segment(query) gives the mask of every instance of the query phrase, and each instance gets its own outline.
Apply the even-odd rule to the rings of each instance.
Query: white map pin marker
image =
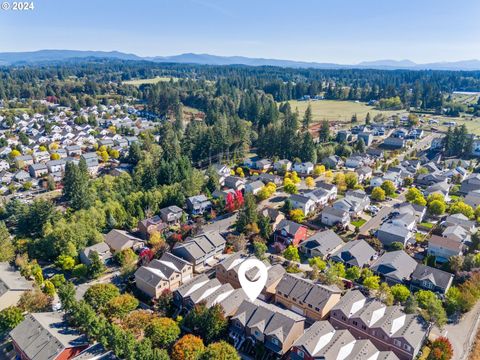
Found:
[[[254,301],[260,294],[262,290],[265,285],[268,278],[268,270],[265,264],[259,260],[251,258],[244,261],[240,266],[238,270],[238,277],[243,290],[251,301]],[[256,281],[250,281],[246,276],[246,272],[253,268],[257,268]]]

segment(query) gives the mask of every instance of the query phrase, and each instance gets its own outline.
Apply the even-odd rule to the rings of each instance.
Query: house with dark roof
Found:
[[[466,229],[459,225],[453,225],[445,228],[442,233],[442,236],[469,245],[471,242],[471,234]]]
[[[416,224],[416,220],[415,215],[410,213],[405,212],[399,214],[389,221],[383,223],[377,231],[376,237],[381,241],[383,245],[387,247],[392,245],[393,243],[398,242],[405,246],[412,239],[413,235],[413,230]]]
[[[257,180],[255,181],[249,182],[245,184],[245,193],[250,193],[254,195],[257,195],[264,186],[264,184],[261,180]]]
[[[16,353],[18,358],[22,360],[40,360],[55,359],[68,360],[73,358],[87,348],[89,344],[87,337],[76,330],[69,325],[61,312],[48,312],[44,313],[35,313],[27,314],[24,320],[9,333]]]
[[[417,262],[403,250],[399,250],[397,251],[387,252],[373,262],[370,268],[376,275],[378,275],[391,285],[396,284],[401,284],[409,281],[411,275],[415,270],[417,266]]]
[[[210,210],[212,206],[212,204],[205,195],[201,194],[199,195],[193,196],[188,198],[186,204],[187,202],[187,207],[191,214],[194,215],[201,215]]]
[[[332,206],[337,209],[349,212],[351,216],[357,216],[361,214],[370,204],[370,199],[368,195],[362,190],[350,190],[346,192],[345,197],[341,199],[334,202]]]
[[[113,256],[110,250],[109,245],[105,242],[101,242],[97,244],[95,244],[85,248],[79,252],[80,261],[87,266],[91,264],[90,255],[92,252],[96,252],[99,256],[100,260],[105,264],[108,264],[112,260]]]
[[[193,275],[193,265],[187,261],[168,252],[165,252],[159,260],[155,259],[151,261],[146,265],[140,267],[135,273],[135,282],[138,289],[152,298],[158,298],[164,290],[168,290],[173,291],[181,285],[191,279]]]
[[[33,289],[32,283],[24,278],[13,266],[6,262],[0,262],[0,311],[10,306],[16,306],[20,298],[24,293]]]
[[[32,178],[39,178],[47,174],[48,174],[48,170],[47,166],[43,163],[37,163],[29,166],[28,171],[29,169],[29,173]]]
[[[435,268],[421,264],[417,264],[415,271],[411,275],[410,289],[415,290],[419,290],[421,289],[433,291],[442,294],[446,294],[452,283],[454,275],[445,271]]]
[[[473,233],[477,230],[475,222],[476,221],[470,220],[464,215],[460,213],[456,213],[458,214],[454,214],[447,216],[447,217],[444,224],[445,226],[449,226],[458,225],[462,227],[466,230],[471,233]]]
[[[245,189],[245,185],[246,181],[245,179],[237,176],[227,176],[224,181],[224,186],[227,188],[241,191]]]
[[[380,351],[370,340],[364,339],[358,339],[347,330],[337,329],[328,321],[317,321],[309,328],[305,332],[293,345],[289,355],[290,360],[340,359],[345,360],[398,360],[398,358],[392,351]]]
[[[314,212],[316,210],[317,206],[316,202],[311,198],[305,195],[299,194],[292,194],[289,198],[290,203],[292,204],[292,208],[295,209],[299,209],[307,216]]]
[[[152,233],[156,232],[161,233],[166,230],[168,226],[166,222],[164,222],[160,216],[156,215],[139,221],[137,227],[140,234],[143,239],[148,239]]]
[[[121,360],[110,350],[106,350],[101,343],[97,343],[90,346],[84,350],[78,355],[73,358],[75,360]]]
[[[175,205],[172,205],[167,207],[160,210],[160,216],[163,222],[167,223],[168,224],[178,224],[180,221],[183,215],[183,210],[179,207]]]
[[[273,166],[275,171],[282,172],[290,171],[292,166],[292,162],[287,159],[283,159],[275,162]]]
[[[323,319],[327,316],[331,309],[340,299],[342,291],[336,286],[328,286],[321,284],[288,273],[283,276],[276,289],[275,301],[281,304],[287,308],[310,319],[317,320]]]
[[[340,167],[344,165],[344,161],[338,156],[336,155],[332,155],[322,159],[321,162],[326,168],[331,169],[335,169]]]
[[[459,191],[461,194],[465,195],[472,191],[476,190],[480,190],[480,174],[478,173],[474,173],[467,177],[461,184]]]
[[[214,257],[223,253],[226,243],[225,239],[217,232],[210,232],[187,238],[184,242],[177,242],[172,250],[173,254],[193,264],[195,272],[200,272],[206,265],[214,265]]]
[[[310,257],[319,257],[325,259],[338,250],[344,245],[344,241],[332,230],[327,230],[323,231],[320,231],[307,238],[305,241],[303,241],[299,247],[300,251]]]
[[[333,325],[335,329],[347,329],[358,339],[369,339],[379,350],[386,351],[392,351],[402,360],[411,360],[416,357],[428,335],[429,329],[428,323],[422,318],[415,314],[406,314],[400,305],[388,306],[376,299],[367,298],[358,290],[352,290],[347,292],[337,304],[332,309],[329,321]]]
[[[251,347],[258,343],[263,344],[266,349],[277,356],[282,356],[287,353],[293,344],[303,333],[305,325],[305,318],[291,311],[283,309],[277,306],[263,302],[259,300],[252,302],[248,300],[244,300],[239,307],[231,319],[231,325],[229,329],[229,335],[235,347],[241,350],[245,347]]]
[[[105,242],[110,248],[113,253],[119,252],[126,249],[131,248],[129,249],[137,250],[144,246],[144,241],[134,236],[123,230],[113,229],[110,232],[104,235]]]
[[[338,250],[332,254],[331,259],[334,261],[343,263],[347,266],[356,266],[362,268],[365,266],[370,264],[377,252],[364,240],[354,240],[348,242]]]
[[[307,228],[304,226],[295,222],[288,220],[282,219],[275,229],[274,234],[274,241],[283,244],[287,246],[292,245],[296,246],[302,241],[306,239],[307,235]]]

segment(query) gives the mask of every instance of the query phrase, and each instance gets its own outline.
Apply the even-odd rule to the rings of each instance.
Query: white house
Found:
[[[314,212],[316,208],[316,202],[309,197],[299,194],[292,194],[289,199],[294,209],[301,209],[306,216],[310,215],[309,214]]]
[[[304,174],[312,174],[314,169],[314,164],[310,162],[305,162],[303,163],[295,163],[293,166],[293,171],[296,171],[297,173]]]

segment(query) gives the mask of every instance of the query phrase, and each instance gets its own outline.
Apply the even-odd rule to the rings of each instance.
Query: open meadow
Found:
[[[123,83],[128,85],[139,86],[147,84],[155,84],[159,82],[166,82],[170,81],[173,77],[162,77],[158,76],[154,78],[141,79],[137,79],[125,81]],[[172,79],[176,80],[176,77]]]
[[[302,117],[309,104],[311,104],[313,120],[315,122],[319,122],[323,120],[345,122],[350,122],[352,115],[356,114],[359,122],[363,122],[368,112],[372,118],[377,114],[382,114],[387,117],[395,114],[400,115],[407,113],[403,110],[389,111],[378,110],[373,107],[361,102],[349,101],[326,100],[306,101],[300,101],[294,100],[289,102],[293,110],[298,109],[300,116]]]

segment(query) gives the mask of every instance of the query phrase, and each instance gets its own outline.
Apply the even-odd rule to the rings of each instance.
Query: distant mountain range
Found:
[[[142,57],[132,54],[115,51],[108,52],[100,51],[58,50],[40,50],[31,52],[8,52],[0,53],[0,65],[29,64],[56,61],[62,61],[76,59],[97,58],[106,58],[126,60],[142,60],[163,63],[167,62],[171,63],[175,63],[211,65],[238,65],[261,66],[274,66],[294,68],[337,69],[347,68],[378,69],[392,70],[397,69],[424,70],[480,70],[480,60],[468,60],[452,62],[439,62],[422,64],[418,64],[409,60],[388,60],[366,61],[350,65],[330,63],[310,62],[288,60],[257,58],[252,58],[240,56],[221,56],[206,54],[200,54],[188,53],[171,56]]]

